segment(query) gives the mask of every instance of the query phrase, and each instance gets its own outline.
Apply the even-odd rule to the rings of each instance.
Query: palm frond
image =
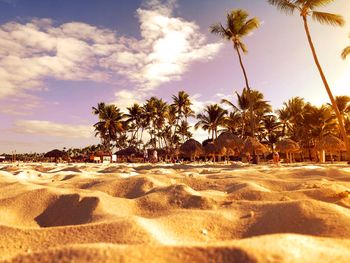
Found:
[[[253,31],[255,29],[259,28],[260,24],[260,22],[258,18],[256,17],[253,18],[248,20],[240,29],[238,33],[239,35],[243,36],[247,35]]]
[[[212,33],[218,35],[223,38],[230,39],[231,35],[229,31],[228,31],[223,27],[221,23],[216,23],[212,25],[211,25],[209,29],[210,33]]]
[[[296,4],[289,0],[268,0],[268,3],[275,6],[281,11],[287,14],[293,14],[294,12],[298,7]]]
[[[303,5],[312,10],[315,8],[319,7],[323,7],[335,1],[336,0],[298,0],[297,3],[301,3],[299,4]]]
[[[346,59],[347,57],[350,53],[350,46],[347,47],[343,50],[341,55],[342,59]]]
[[[343,26],[345,23],[345,21],[341,15],[329,13],[314,11],[312,13],[312,18],[322,24],[326,24],[334,26]]]
[[[239,45],[239,46],[243,52],[244,53],[248,53],[248,49],[246,45],[242,42],[240,40]]]

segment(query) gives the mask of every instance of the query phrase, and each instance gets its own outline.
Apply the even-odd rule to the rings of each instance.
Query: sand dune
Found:
[[[167,165],[163,164],[153,165],[136,164],[124,165],[108,165],[82,164],[72,165],[36,164],[0,165],[0,261],[7,262],[140,262],[310,262],[349,262],[350,255],[350,167],[340,165],[293,165],[276,167],[268,165],[250,166],[237,163],[229,165],[217,164]]]

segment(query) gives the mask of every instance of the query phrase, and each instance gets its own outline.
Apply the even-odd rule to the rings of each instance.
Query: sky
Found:
[[[263,0],[59,0],[0,0],[0,152],[44,152],[57,148],[81,147],[100,142],[94,135],[92,125],[98,121],[90,108],[99,102],[114,103],[123,110],[135,102],[142,103],[152,96],[158,96],[171,103],[171,96],[182,89],[189,93],[197,113],[208,103],[219,103],[224,97],[235,102],[234,92],[241,92],[244,86],[244,79],[231,43],[209,33],[209,26],[216,22],[225,23],[225,16],[228,11],[239,8],[247,10],[252,17],[259,17],[262,26],[252,34],[244,39],[249,51],[243,58],[252,88],[260,90],[276,110],[293,96],[300,96],[318,105],[329,101],[313,61],[301,20],[298,15],[286,16]],[[339,57],[342,49],[350,44],[350,0],[338,0],[326,7],[325,11],[341,14],[346,21],[345,27],[333,27],[321,25],[310,21],[310,29],[321,62],[332,89],[335,95],[350,95],[350,58],[346,62]],[[195,137],[200,140],[208,137],[205,131],[195,131]]]

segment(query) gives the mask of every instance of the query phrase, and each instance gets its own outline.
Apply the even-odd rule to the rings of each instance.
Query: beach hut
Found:
[[[300,147],[299,144],[291,139],[284,139],[276,143],[276,147],[275,148],[277,151],[285,153],[286,155],[287,162],[292,162],[293,158],[293,153],[299,152],[300,151]]]
[[[259,142],[256,138],[251,137],[247,137],[245,141],[244,140],[243,148],[242,152],[253,156],[253,163],[258,164],[259,162],[259,155],[262,154],[267,153],[268,151],[267,147]]]
[[[204,153],[204,150],[201,144],[197,141],[193,139],[190,139],[185,142],[185,143],[181,145],[180,150],[180,151],[184,156],[189,157],[190,157],[191,161],[196,159],[196,157],[197,157]]]
[[[96,151],[90,156],[90,160],[96,163],[111,163],[112,157],[111,153],[100,151]]]
[[[342,151],[346,149],[345,144],[343,141],[333,135],[329,135],[325,136],[321,139],[319,144],[315,147],[319,150],[323,150],[326,151],[330,153],[331,161],[332,164],[333,162],[333,153]]]

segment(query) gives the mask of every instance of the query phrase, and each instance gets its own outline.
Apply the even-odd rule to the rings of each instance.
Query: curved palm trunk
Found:
[[[238,55],[240,64],[241,67],[244,75],[246,85],[248,92],[249,108],[250,116],[250,120],[251,136],[255,137],[254,136],[255,130],[254,126],[253,113],[253,107],[251,97],[251,91],[248,80],[247,74],[242,60],[241,55],[238,48],[234,45],[234,49],[235,49]]]
[[[303,16],[303,18],[304,26],[307,37],[313,56],[315,62],[326,90],[330,99],[332,106],[336,114],[336,116],[338,120],[340,131],[341,133],[346,146],[347,152],[348,162],[350,165],[350,142],[348,137],[347,136],[345,128],[343,119],[337,105],[328,83],[318,59],[315,48],[313,44],[308,26],[307,20],[307,16]]]

